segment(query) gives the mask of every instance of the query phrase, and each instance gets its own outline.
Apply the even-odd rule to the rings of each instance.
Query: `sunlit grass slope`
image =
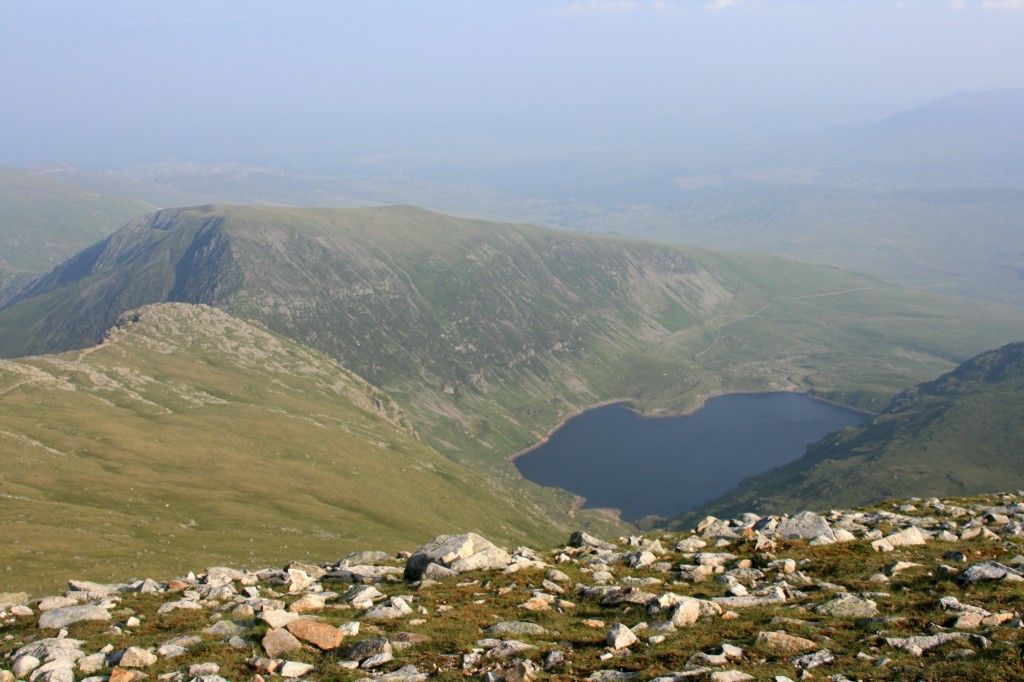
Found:
[[[411,547],[438,533],[475,529],[510,543],[554,539],[553,529],[530,512],[530,508],[416,440],[403,414],[389,398],[324,355],[206,306],[162,304],[126,314],[102,345],[77,352],[0,362],[0,567],[12,567],[4,579],[5,589],[56,589],[69,574],[97,579],[173,571],[214,564],[255,565],[307,558],[341,557],[358,549]]]

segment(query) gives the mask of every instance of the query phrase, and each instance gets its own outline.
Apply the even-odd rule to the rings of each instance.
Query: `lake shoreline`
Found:
[[[730,395],[754,395],[784,393],[795,393],[823,403],[860,413],[873,417],[879,414],[862,408],[854,407],[807,392],[801,391],[794,387],[775,390],[728,391],[700,396],[693,408],[682,411],[658,410],[652,413],[642,413],[632,408],[628,408],[643,419],[654,419],[691,416],[704,407],[709,400]],[[565,415],[534,444],[522,450],[507,456],[507,460],[511,462],[547,444],[553,434],[565,426],[568,421],[589,411],[617,404],[629,404],[634,398],[625,397],[605,400],[579,408]],[[574,511],[580,508],[574,506]]]
[[[717,451],[708,452],[707,447],[720,448],[726,459],[756,474],[803,457],[808,445],[838,430],[870,419],[873,412],[853,408],[792,387],[779,390],[730,391],[700,396],[684,411],[657,410],[645,414],[634,407],[630,398],[608,399],[567,413],[534,444],[508,457],[524,481],[565,491],[571,495],[569,515],[582,511],[599,513],[631,524],[650,516],[666,517],[684,512],[701,503],[705,491],[732,484],[724,493],[739,483],[708,468],[707,462],[720,460]],[[530,457],[528,462],[519,460],[553,443],[554,434],[567,427],[571,420],[584,418],[573,433],[590,433],[585,449],[564,450],[566,442],[559,439],[559,449],[550,453],[554,459]],[[677,459],[681,443],[687,453],[701,453],[701,459]],[[623,496],[623,490],[644,490],[650,499]],[[749,434],[772,434],[768,440],[751,442]],[[771,406],[771,417],[757,415],[758,406]],[[648,434],[673,434],[647,441]],[[656,425],[677,417],[679,424]],[[682,506],[673,508],[671,501],[676,495]],[[682,466],[695,468],[679,471],[680,462],[688,462]],[[622,453],[629,453],[629,459],[618,461]],[[628,471],[621,468],[622,461],[629,461]],[[836,418],[836,410],[848,416]],[[721,406],[712,399],[723,398]],[[639,426],[646,421],[651,427]]]

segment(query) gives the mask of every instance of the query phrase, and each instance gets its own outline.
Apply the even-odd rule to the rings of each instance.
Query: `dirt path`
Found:
[[[775,303],[778,299],[800,300],[841,295],[849,293],[879,289],[882,286],[857,287],[839,291],[805,295],[796,297],[782,296],[774,296],[766,303],[756,310],[743,316],[723,322],[717,325],[715,329],[716,334],[714,340],[705,348],[694,355],[692,359],[696,360],[702,355],[708,352],[717,344],[721,337],[721,330],[728,325],[743,321],[749,319],[758,315]]]

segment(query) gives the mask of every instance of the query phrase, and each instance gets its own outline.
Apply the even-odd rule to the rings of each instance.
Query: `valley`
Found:
[[[491,528],[499,538],[545,538],[571,527],[621,533],[628,526],[597,510],[579,510],[571,493],[525,482],[507,457],[532,445],[568,414],[609,399],[625,399],[644,414],[687,413],[717,394],[758,391],[796,391],[874,412],[907,386],[938,375],[974,353],[1024,336],[1024,317],[1018,308],[903,288],[864,275],[757,254],[721,252],[446,216],[412,207],[353,209],[207,206],[149,213],[41,275],[27,280],[0,308],[0,351],[17,360],[5,364],[4,431],[9,454],[27,466],[5,476],[12,546],[7,563],[24,567],[39,553],[59,552],[101,574],[106,566],[166,561],[165,549],[219,547],[211,558],[276,556],[258,543],[287,529],[289,547],[353,547],[360,536],[399,540],[447,525]],[[268,339],[298,359],[286,373],[302,376],[305,362],[362,383],[391,419],[401,413],[400,433],[354,440],[339,453],[338,427],[347,433],[356,411],[323,421],[325,388],[312,389],[272,373],[278,354],[235,341],[237,337]],[[51,507],[41,472],[60,471],[51,489],[83,491]],[[181,478],[167,489],[147,487],[138,477],[162,484],[178,460]],[[239,490],[210,505],[207,481]],[[248,471],[257,457],[260,475],[244,484],[226,471]],[[272,490],[275,501],[262,513],[250,510]],[[299,388],[292,408],[270,407]],[[47,376],[46,391],[18,376]],[[204,443],[193,460],[180,457],[192,443]],[[329,530],[345,518],[355,534]],[[159,509],[190,508],[188,519]],[[65,519],[84,520],[72,535]]]

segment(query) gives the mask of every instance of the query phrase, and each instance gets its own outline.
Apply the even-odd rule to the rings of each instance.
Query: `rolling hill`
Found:
[[[710,395],[739,390],[806,390],[844,403],[877,410],[904,387],[947,370],[974,353],[1024,336],[1024,317],[1018,309],[900,289],[861,275],[752,254],[727,254],[627,240],[592,237],[520,225],[458,219],[409,207],[366,209],[302,209],[209,206],[160,212],[138,219],[34,281],[0,312],[0,348],[5,356],[60,352],[95,344],[123,312],[152,302],[173,301],[210,304],[325,352],[392,396],[406,411],[424,439],[445,454],[514,486],[520,477],[504,457],[531,445],[571,411],[612,398],[630,399],[647,412],[691,410]]]
[[[0,167],[0,270],[35,273],[44,272],[52,268],[65,258],[112,233],[127,221],[153,210],[153,205],[137,200],[111,196],[31,173]]]
[[[601,209],[568,214],[565,227],[597,233],[610,233],[718,249],[752,250],[864,272],[893,282],[1024,306],[1024,133],[1018,121],[1024,119],[1024,89],[961,92],[876,121],[704,154],[688,164],[648,164],[641,170],[614,175],[620,186],[603,187],[603,197],[592,200]]]
[[[873,503],[896,496],[972,495],[993,490],[1024,488],[1024,343],[1015,343],[976,356],[940,378],[916,386],[897,395],[883,412],[862,427],[849,427],[810,446],[803,457],[787,465],[745,480],[736,490],[672,522],[680,528],[697,517],[707,514],[727,516],[740,510],[772,509],[774,514],[808,508],[822,510],[844,505]]]
[[[160,304],[124,314],[99,346],[62,354],[0,362],[0,565],[8,566],[6,589],[55,589],[70,572],[99,581],[130,571],[186,570],[196,563],[276,563],[309,557],[338,556],[370,546],[391,551],[453,528],[479,530],[513,543],[555,538],[554,529],[525,503],[434,451],[415,438],[406,417],[388,397],[326,356],[207,306]]]

